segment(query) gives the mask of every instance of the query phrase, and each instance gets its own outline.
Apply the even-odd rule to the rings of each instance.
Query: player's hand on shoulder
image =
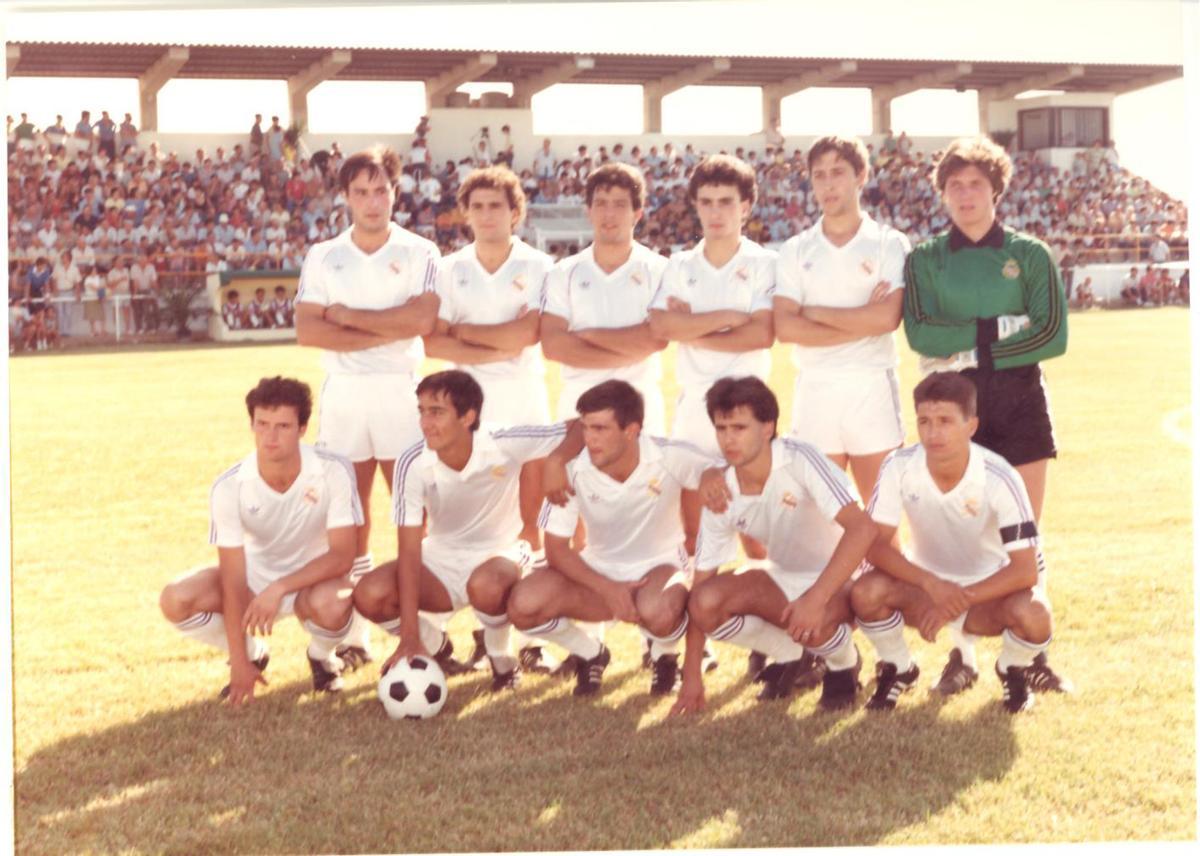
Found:
[[[268,682],[260,670],[253,663],[243,659],[241,662],[232,664],[228,698],[230,705],[236,707],[253,701],[256,686],[259,682],[265,686]]]
[[[677,697],[669,712],[668,716],[677,716],[686,714],[702,712],[705,706],[705,694],[702,679],[696,679],[693,684],[685,675],[682,681]]]
[[[567,471],[566,462],[551,454],[546,459],[543,469],[543,492],[547,501],[556,506],[565,506],[568,500],[568,496],[574,494]]]
[[[716,514],[723,513],[727,508],[732,495],[725,481],[724,470],[720,468],[708,468],[701,474],[698,491],[702,504],[712,512]]]
[[[284,596],[283,592],[272,583],[252,599],[245,610],[243,625],[245,631],[252,635],[269,635],[272,631],[274,621],[279,611]]]

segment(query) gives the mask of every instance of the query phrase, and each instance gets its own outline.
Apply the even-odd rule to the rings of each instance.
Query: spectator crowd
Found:
[[[41,131],[22,112],[20,123],[8,118],[8,180],[10,325],[15,301],[25,313],[25,329],[45,324],[55,305],[81,314],[96,334],[105,332],[104,300],[122,294],[123,328],[136,332],[157,326],[160,290],[195,280],[207,272],[230,270],[298,270],[310,245],[338,234],[349,225],[345,200],[335,178],[344,156],[336,143],[310,155],[295,129],[284,129],[276,116],[266,128],[258,115],[244,143],[181,154],[141,145],[129,113],[119,125],[104,111],[95,123],[87,110],[69,132],[60,117]],[[427,146],[428,119],[422,118],[406,155],[394,220],[436,242],[447,253],[471,240],[454,195],[460,183],[475,167],[504,162],[518,171],[531,204],[583,205],[584,180],[592,168],[612,160],[639,166],[647,178],[648,199],[638,239],[665,255],[696,243],[700,226],[685,196],[690,171],[707,154],[690,144],[581,146],[562,154],[546,139],[529,164],[515,164],[510,129],[482,129],[469,140],[469,154],[439,163]],[[1075,266],[1096,261],[1148,261],[1155,264],[1186,255],[1187,207],[1120,166],[1112,149],[1097,147],[1078,152],[1071,169],[1065,172],[1025,152],[1015,154],[1012,185],[997,209],[1002,222],[1043,238],[1054,248],[1070,289]],[[910,138],[889,133],[871,154],[871,171],[862,194],[866,213],[906,233],[915,244],[949,226],[930,177],[940,153],[916,151]],[[776,244],[814,224],[819,216],[801,149],[789,153],[777,131],[763,151],[741,146],[731,152],[755,168],[760,190],[745,233],[760,244]],[[1142,291],[1144,303],[1173,293],[1168,286]],[[579,247],[563,243],[549,249],[562,257]],[[48,297],[76,298],[72,308]]]

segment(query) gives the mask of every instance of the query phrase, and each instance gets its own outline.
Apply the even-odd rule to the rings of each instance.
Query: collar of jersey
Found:
[[[943,493],[934,480],[928,466],[925,450],[922,445],[919,454],[920,471],[935,495],[940,497],[944,500],[949,500],[959,495],[964,491],[969,491],[982,485],[985,479],[985,464],[983,448],[972,442],[970,446],[968,464],[963,476],[957,484],[950,490]]]
[[[964,248],[977,248],[990,247],[996,249],[1003,248],[1005,235],[1003,227],[997,218],[987,233],[977,242],[972,241],[954,225],[949,229],[948,248],[951,252]]]
[[[493,461],[502,456],[495,442],[491,432],[495,428],[486,424],[482,424],[472,435],[472,451],[467,463],[460,472],[446,465],[434,451],[426,447],[425,452],[429,455],[440,471],[450,474],[459,479],[465,480],[473,474],[491,466]]]
[[[848,242],[840,246],[833,244],[826,235],[823,229],[824,214],[821,216],[813,227],[822,242],[830,249],[836,252],[842,252],[849,249],[860,240],[871,237],[877,237],[879,232],[878,224],[864,212],[861,216],[861,220],[858,229]],[[873,227],[874,233],[869,232]]]
[[[244,482],[257,480],[263,483],[273,495],[280,497],[286,496],[306,476],[311,473],[316,462],[316,456],[312,447],[306,444],[301,444],[300,448],[301,460],[301,470],[292,484],[285,492],[274,491],[262,478],[257,467],[257,451],[251,452],[238,472],[237,477],[239,481]]]
[[[388,226],[388,239],[377,250],[369,254],[365,252],[355,244],[351,236],[353,231],[353,224],[346,228],[332,240],[341,241],[364,259],[372,259],[378,257],[381,252],[396,239],[397,233],[400,227],[393,222],[389,221]]]
[[[705,240],[701,239],[694,249],[697,259],[710,270],[716,274],[722,275],[733,267],[738,260],[742,258],[748,239],[743,236],[739,239],[738,247],[734,254],[723,266],[718,268],[711,263],[704,254]]]
[[[639,257],[638,249],[640,244],[634,240],[629,258],[621,265],[610,273],[606,273],[596,260],[594,249],[594,242],[588,246],[586,251],[588,260],[599,277],[606,281],[617,278],[620,274],[632,265],[638,263]]]
[[[586,448],[576,457],[582,468],[593,470],[606,478],[619,487],[623,487],[632,483],[644,466],[662,459],[662,453],[657,444],[645,434],[640,434],[638,440],[639,461],[634,470],[624,482],[619,482],[597,468],[592,462]]]

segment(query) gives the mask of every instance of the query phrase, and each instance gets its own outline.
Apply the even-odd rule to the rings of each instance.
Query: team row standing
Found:
[[[364,514],[376,464],[387,476],[406,445],[419,441],[413,385],[424,336],[428,354],[449,359],[470,372],[485,390],[485,419],[513,423],[544,423],[545,392],[536,344],[564,366],[560,417],[572,412],[581,393],[608,379],[626,380],[642,394],[646,429],[661,434],[663,410],[658,352],[672,339],[680,342],[679,373],[681,392],[671,433],[717,453],[713,430],[704,409],[704,394],[721,376],[767,376],[773,339],[797,343],[793,355],[799,371],[793,405],[793,433],[851,470],[864,496],[873,488],[882,459],[903,440],[891,331],[899,324],[904,299],[914,306],[908,332],[942,324],[955,331],[926,349],[931,356],[993,374],[993,343],[1036,339],[1046,357],[1065,337],[1065,318],[1021,301],[1039,294],[1030,274],[1061,292],[1052,264],[1006,259],[997,266],[1008,288],[999,318],[980,319],[969,298],[944,294],[945,252],[986,247],[1003,251],[1013,234],[994,224],[994,206],[1008,175],[997,186],[995,163],[1008,160],[981,142],[957,142],[942,161],[958,167],[937,175],[953,217],[957,211],[948,186],[966,177],[990,190],[962,209],[979,220],[990,213],[988,234],[966,238],[956,227],[928,270],[935,272],[932,299],[911,301],[919,270],[911,259],[905,275],[906,239],[861,215],[857,197],[866,178],[866,151],[859,141],[825,137],[809,153],[810,174],[824,217],[814,228],[786,243],[779,257],[740,236],[755,195],[753,172],[735,159],[717,155],[698,165],[688,189],[705,233],[699,246],[668,261],[633,241],[645,186],[638,171],[618,163],[599,168],[587,181],[587,204],[595,235],[593,246],[557,265],[511,236],[525,208],[518,181],[504,170],[483,170],[469,177],[458,195],[477,242],[438,264],[436,247],[388,222],[399,164],[387,151],[366,152],[347,161],[341,175],[355,227],[313,249],[305,263],[296,313],[300,342],[322,347],[329,377],[322,393],[321,444],[352,459]],[[537,546],[538,479],[526,463],[521,495],[524,539]],[[356,574],[371,567],[365,524],[358,530]],[[698,527],[698,503],[684,509],[689,553]],[[342,655],[365,659],[365,634],[340,646]],[[1045,458],[1053,455],[1052,441],[1037,448],[1044,484]],[[972,652],[959,671],[970,679]],[[1046,249],[1024,238],[1024,252]],[[974,348],[961,347],[968,326]],[[1007,401],[992,410],[1010,416]],[[752,556],[762,546],[746,542]],[[966,653],[968,638],[955,645]]]

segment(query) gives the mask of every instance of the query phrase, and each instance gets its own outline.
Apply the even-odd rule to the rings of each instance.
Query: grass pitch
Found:
[[[316,353],[293,346],[211,347],[24,357],[11,361],[16,847],[21,853],[472,851],[1191,839],[1196,835],[1195,731],[1188,318],[1184,309],[1072,314],[1070,353],[1046,365],[1059,446],[1042,524],[1056,624],[1052,661],[1078,683],[1078,695],[1041,697],[1029,716],[1003,714],[992,668],[998,641],[981,643],[981,679],[971,691],[940,704],[927,692],[949,645],[913,641],[924,679],[891,716],[818,714],[814,692],[775,706],[756,704],[740,649],[716,645],[721,668],[708,678],[709,711],[687,722],[665,719],[671,702],[648,697],[636,630],[622,625],[609,632],[614,658],[597,701],[572,699],[569,684],[530,676],[515,695],[491,698],[484,673],[453,679],[447,709],[429,723],[391,722],[375,699],[375,668],[350,675],[342,699],[311,697],[300,627],[285,621],[273,637],[270,685],[250,710],[233,711],[212,701],[228,672],[218,653],[180,637],[157,611],[157,593],[170,577],[214,558],[206,542],[208,489],[214,477],[252,448],[241,398],[262,375],[284,373],[321,385]],[[377,561],[395,555],[384,486],[376,484],[372,544]],[[776,347],[773,382],[788,421],[792,370],[784,348]],[[470,619],[464,613],[450,625],[460,652],[469,646]],[[912,357],[904,354],[905,395],[916,380]],[[872,649],[861,637],[866,677],[872,674]],[[376,657],[391,644],[376,630]]]

